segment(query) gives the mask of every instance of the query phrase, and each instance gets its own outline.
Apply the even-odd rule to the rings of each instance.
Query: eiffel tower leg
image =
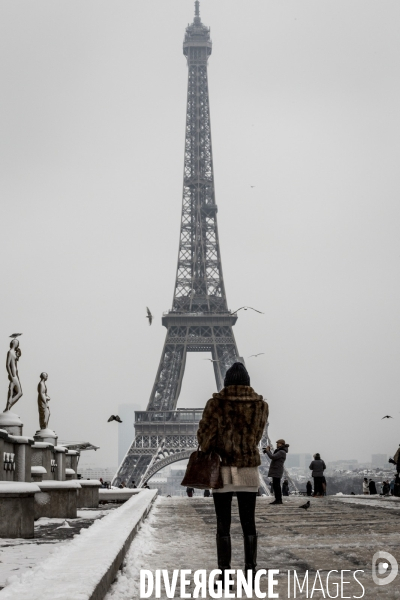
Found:
[[[212,351],[213,360],[219,361],[213,363],[218,392],[224,387],[224,379],[227,371],[232,365],[235,362],[240,358],[232,329],[232,327],[226,327],[222,328],[214,327],[214,338],[215,342]],[[225,333],[225,335],[221,337],[220,333]],[[225,332],[221,332],[220,329],[225,329]]]
[[[157,374],[149,402],[147,409],[151,411],[158,410],[174,410],[180,393],[186,362],[186,349],[185,344],[172,344],[168,343],[168,334],[162,353]]]
[[[153,465],[157,457],[161,452],[163,448],[165,442],[165,438],[163,438],[156,451],[150,461],[147,465],[145,470],[141,476],[138,486],[139,488],[143,486],[146,481],[147,483],[147,478],[146,476],[149,470]]]
[[[117,486],[125,481],[127,486],[130,487],[132,480],[135,480],[137,486],[143,476],[157,451],[157,447],[153,448],[151,446],[151,436],[147,436],[137,435],[133,441],[120,466],[112,482],[112,486]]]

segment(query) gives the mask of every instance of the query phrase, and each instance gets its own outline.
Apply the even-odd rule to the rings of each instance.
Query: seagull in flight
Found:
[[[251,307],[244,306],[230,313],[231,315],[235,314],[241,310],[243,309],[247,311],[249,309],[250,309],[260,314],[264,314],[264,313],[258,310]]]
[[[384,416],[381,420],[385,419],[394,418],[391,416],[388,415]]]
[[[14,339],[22,335],[22,333],[15,333],[9,336],[9,337]]]
[[[153,318],[153,316],[149,308],[147,306],[146,308],[147,312],[147,316],[146,317],[149,321],[149,325],[151,326]]]
[[[220,362],[220,360],[216,360],[207,358],[202,360],[207,360],[211,362]]]
[[[107,422],[118,421],[116,422],[121,423],[123,422],[118,415],[111,415]]]
[[[249,358],[252,357],[258,357],[260,355],[266,354],[262,352],[263,353],[260,353],[249,356]]]

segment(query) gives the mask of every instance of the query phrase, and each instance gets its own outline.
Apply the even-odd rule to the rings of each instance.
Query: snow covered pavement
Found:
[[[98,600],[103,598],[110,586],[141,521],[147,513],[156,495],[155,490],[144,490],[119,508],[110,512],[102,519],[97,519],[89,529],[84,529],[68,543],[60,544],[46,559],[23,573],[3,589],[0,593],[0,600],[71,600]]]
[[[77,534],[83,529],[90,527],[94,520],[101,518],[117,507],[109,505],[108,509],[97,510],[85,509],[78,510],[77,519],[67,519],[68,527],[64,527],[65,519],[59,519],[41,518],[35,522],[35,539],[0,539],[0,590],[7,585],[14,581],[25,571],[32,568],[49,556],[52,552]]]
[[[311,509],[304,511],[298,507],[305,502],[305,498],[288,498],[283,506],[270,506],[271,498],[258,498],[256,515],[259,538],[258,569],[279,569],[278,582],[279,598],[293,598],[293,586],[290,597],[287,590],[288,570],[302,578],[309,571],[310,592],[318,570],[323,582],[329,571],[338,570],[330,575],[331,597],[335,597],[334,584],[340,582],[340,570],[364,570],[357,575],[366,590],[362,597],[362,587],[351,577],[351,573],[346,573],[349,584],[344,585],[344,594],[336,597],[361,597],[375,600],[381,598],[393,600],[400,599],[400,574],[392,584],[378,587],[372,581],[372,557],[378,550],[389,552],[400,562],[400,522],[397,511],[369,505],[356,506],[352,503],[326,499],[311,499]],[[124,568],[106,596],[106,600],[130,600],[139,598],[139,569],[147,569],[154,572],[158,569],[167,569],[171,578],[174,569],[211,570],[216,568],[215,532],[216,526],[212,499],[198,497],[190,498],[158,498],[149,516],[136,536],[126,557]],[[243,543],[235,498],[232,523],[233,569],[243,569]],[[297,598],[320,598],[329,597],[325,591],[314,591],[313,596],[297,591]],[[161,598],[166,597],[163,584]],[[266,592],[266,582],[260,588]],[[186,589],[193,592],[194,584]],[[174,596],[180,598],[178,590]]]

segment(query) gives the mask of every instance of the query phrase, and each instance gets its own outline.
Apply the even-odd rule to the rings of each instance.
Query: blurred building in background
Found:
[[[88,465],[90,466],[85,466],[80,469],[78,465],[78,474],[82,476],[83,479],[98,479],[102,478],[105,481],[111,481],[116,471],[116,467],[102,467],[92,466]]]

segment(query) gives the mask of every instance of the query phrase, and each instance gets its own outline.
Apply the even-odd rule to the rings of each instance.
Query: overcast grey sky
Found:
[[[234,332],[242,356],[264,351],[266,355],[246,360],[252,386],[269,401],[271,438],[285,437],[292,452],[319,452],[328,460],[347,458],[370,459],[371,453],[393,454],[400,441],[400,293],[399,270],[400,242],[399,164],[400,128],[400,49],[398,0],[217,0],[201,0],[201,17],[211,28],[214,51],[208,63],[216,191],[222,259],[229,307],[233,310],[246,303],[266,313],[241,312]],[[145,410],[151,392],[166,331],[161,325],[161,312],[171,307],[180,225],[187,70],[182,45],[185,26],[193,19],[193,0],[125,0],[1,0],[0,5],[0,165],[1,173],[0,276],[1,286],[0,341],[5,360],[10,334],[22,330],[20,374],[24,395],[15,408],[25,424],[24,434],[32,435],[38,427],[36,393],[40,371],[47,371],[52,414],[50,424],[62,439],[88,439],[102,448],[84,460],[101,465],[117,465],[117,423],[106,423],[119,404],[130,402]],[[199,354],[189,354],[179,406],[203,406],[215,389],[212,366]],[[6,407],[7,379],[5,368],[0,371],[0,387]],[[156,320],[150,329],[145,318],[147,304]],[[387,413],[395,419],[381,421]]]

